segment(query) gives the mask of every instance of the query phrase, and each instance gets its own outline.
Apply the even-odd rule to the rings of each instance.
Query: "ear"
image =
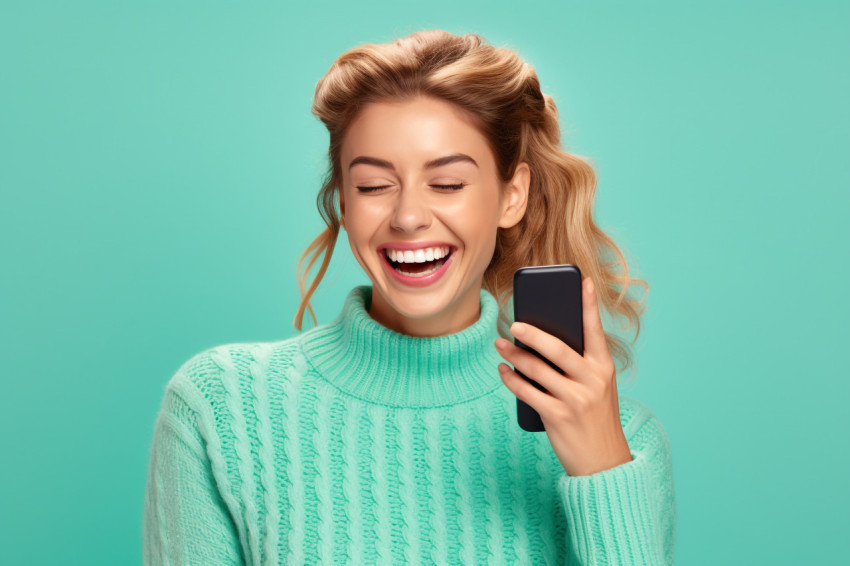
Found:
[[[527,206],[530,181],[530,168],[526,162],[521,162],[517,167],[513,177],[503,191],[501,202],[501,214],[498,226],[502,228],[510,228],[517,224],[523,217]]]

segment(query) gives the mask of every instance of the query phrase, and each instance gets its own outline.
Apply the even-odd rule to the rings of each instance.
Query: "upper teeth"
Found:
[[[403,263],[422,263],[427,261],[431,261],[445,257],[449,254],[450,247],[446,246],[442,247],[435,247],[423,248],[415,250],[393,250],[388,248],[385,250],[387,254],[393,261]]]

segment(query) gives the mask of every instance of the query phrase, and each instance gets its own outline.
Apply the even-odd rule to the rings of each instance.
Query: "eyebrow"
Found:
[[[456,153],[431,160],[425,163],[425,168],[430,169],[457,162],[468,162],[478,167],[477,162],[471,157],[462,153]],[[385,168],[395,171],[394,165],[390,162],[382,159],[368,156],[358,156],[351,161],[348,168],[350,170],[355,164],[367,164]]]

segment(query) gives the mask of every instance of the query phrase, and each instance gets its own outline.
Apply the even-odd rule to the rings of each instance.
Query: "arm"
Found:
[[[581,354],[559,338],[527,323],[514,322],[510,332],[546,359],[549,363],[502,338],[495,341],[503,357],[527,377],[543,387],[543,392],[504,364],[498,364],[502,379],[511,391],[537,411],[544,424],[547,436],[562,467],[557,484],[565,508],[568,530],[568,562],[584,565],[662,565],[672,563],[675,520],[671,453],[668,440],[659,420],[644,404],[625,397],[621,403],[617,395],[616,366],[608,348],[593,279],[586,276],[582,281],[582,311],[584,350]]]
[[[564,472],[558,483],[567,517],[570,559],[568,564],[593,565],[673,565],[676,511],[670,444],[663,426],[655,414],[641,402],[628,398],[621,398],[625,414],[630,416],[623,425],[633,460],[601,472],[582,476],[570,476]]]
[[[145,566],[197,564],[212,565],[242,565],[240,545],[232,519],[219,493],[206,449],[206,444],[197,427],[197,414],[170,385],[167,389],[155,426],[146,487],[143,521],[143,562]]]

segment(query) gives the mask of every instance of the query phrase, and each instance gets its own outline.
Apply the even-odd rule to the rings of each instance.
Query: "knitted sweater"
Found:
[[[516,398],[498,377],[497,364],[503,360],[496,350],[498,303],[483,287],[479,320],[456,334],[426,338],[403,335],[384,327],[368,315],[372,286],[351,289],[337,319],[278,342],[233,343],[210,348],[187,359],[168,382],[154,429],[147,480],[142,529],[144,564],[400,564],[672,564],[676,518],[670,445],[656,414],[639,401],[620,395],[620,419],[634,460],[590,476],[567,476],[544,432],[526,432],[516,423]]]

